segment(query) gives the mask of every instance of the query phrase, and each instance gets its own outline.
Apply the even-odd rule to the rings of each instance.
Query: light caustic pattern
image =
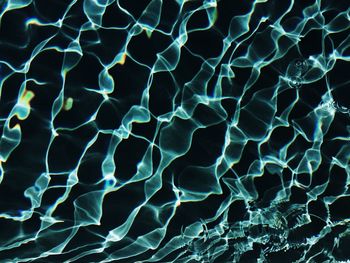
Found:
[[[317,0],[306,1],[170,0],[133,1],[121,0],[72,0],[63,1],[10,0],[1,2],[0,57],[1,70],[0,83],[0,262],[344,262],[350,259],[349,133],[350,7],[348,0],[327,1]]]

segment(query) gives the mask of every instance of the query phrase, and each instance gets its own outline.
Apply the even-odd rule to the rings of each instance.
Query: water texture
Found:
[[[350,262],[350,39],[350,2],[346,0],[244,0],[1,0],[0,8],[0,262],[189,262]]]

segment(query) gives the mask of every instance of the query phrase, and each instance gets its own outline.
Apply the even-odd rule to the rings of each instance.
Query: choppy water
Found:
[[[2,0],[0,7],[0,262],[249,262],[350,262],[350,165],[350,4],[348,0],[279,0],[218,0]]]

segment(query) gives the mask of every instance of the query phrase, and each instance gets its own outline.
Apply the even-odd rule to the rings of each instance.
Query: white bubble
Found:
[[[288,83],[291,88],[295,88],[296,89],[301,87],[302,86],[302,82],[303,82],[302,78],[298,76],[294,76],[290,78],[288,82]]]
[[[308,64],[307,60],[302,59],[298,59],[294,61],[294,66],[296,67],[298,75],[302,75],[308,71],[309,67],[309,62]]]

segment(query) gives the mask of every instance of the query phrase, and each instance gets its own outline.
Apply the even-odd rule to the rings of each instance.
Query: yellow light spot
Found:
[[[33,92],[25,89],[20,98],[20,102],[21,104],[27,106],[25,107],[30,107],[30,102],[34,97],[35,96]]]
[[[127,57],[126,53],[124,52],[120,57],[117,63],[123,65],[124,65],[125,61],[126,61],[126,57]]]
[[[148,38],[151,38],[151,36],[153,32],[152,30],[146,27],[142,27],[142,28],[145,32]]]
[[[64,110],[67,111],[71,110],[73,106],[73,98],[69,97],[70,98],[65,99],[63,107]]]
[[[12,128],[10,129],[13,130],[19,130],[20,132],[21,128],[20,125],[18,123]]]
[[[30,103],[31,101],[35,96],[33,92],[29,90],[24,89],[17,103],[17,108],[16,106],[14,114],[19,120],[23,120],[27,118],[30,112]]]
[[[43,24],[39,21],[40,20],[33,18],[31,18],[27,20],[25,24],[26,24],[26,28],[28,28],[29,25],[34,25],[39,26]]]

